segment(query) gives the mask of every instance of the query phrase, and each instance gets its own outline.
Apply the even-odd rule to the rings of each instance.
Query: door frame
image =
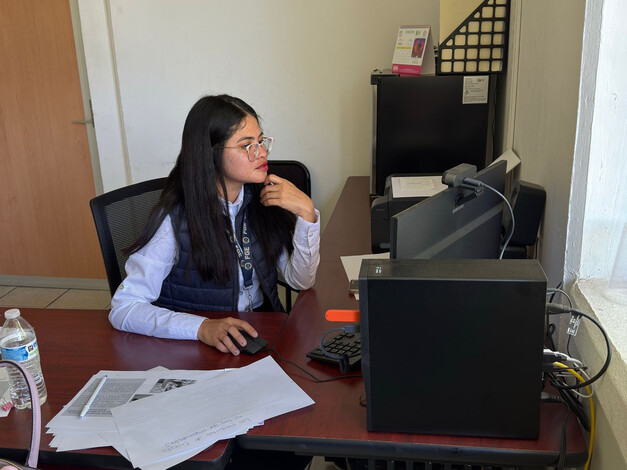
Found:
[[[95,130],[95,124],[91,102],[91,97],[90,92],[82,33],[79,7],[78,0],[69,0],[72,23],[73,28],[81,91],[83,101],[84,117],[84,124],[76,123],[76,125],[83,125],[86,127],[96,195],[100,195],[104,192],[102,175],[99,158]],[[76,117],[78,122],[81,117]]]

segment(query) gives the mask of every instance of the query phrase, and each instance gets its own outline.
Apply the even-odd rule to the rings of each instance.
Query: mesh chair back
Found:
[[[274,174],[289,181],[308,196],[311,197],[311,183],[310,174],[306,166],[302,162],[291,160],[273,160],[268,161],[269,173]]]
[[[112,297],[122,281],[126,276],[125,266],[128,256],[122,252],[136,241],[146,224],[149,216],[160,196],[167,178],[161,178],[133,184],[129,186],[117,189],[91,199],[90,204],[99,240],[110,290]]]

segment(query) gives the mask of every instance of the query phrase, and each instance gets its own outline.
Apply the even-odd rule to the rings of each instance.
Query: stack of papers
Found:
[[[147,470],[164,470],[193,456],[222,439],[228,439],[247,432],[250,428],[262,424],[264,420],[311,405],[314,401],[291,380],[270,356],[238,369],[213,371],[170,370],[159,368],[148,371],[99,371],[83,388],[47,425],[48,432],[55,435],[50,445],[60,451],[81,449],[93,447],[112,446],[135,466]],[[105,375],[107,379],[84,418],[79,418],[79,414]]]
[[[347,276],[349,282],[353,280],[358,280],[362,261],[365,259],[389,259],[390,255],[389,251],[384,253],[374,254],[359,255],[343,256],[340,257]],[[354,295],[357,300],[359,300],[359,294],[357,291]]]
[[[393,198],[426,197],[432,196],[449,187],[441,182],[442,176],[440,175],[435,176],[412,176],[392,177],[391,180]]]

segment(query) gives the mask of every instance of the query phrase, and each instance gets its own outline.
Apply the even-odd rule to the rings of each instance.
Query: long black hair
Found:
[[[204,280],[224,284],[234,275],[234,248],[227,236],[227,231],[231,232],[231,223],[221,200],[217,184],[221,186],[222,194],[227,194],[223,168],[223,151],[221,147],[243,124],[249,114],[258,121],[259,117],[252,107],[240,99],[228,95],[204,96],[191,109],[186,119],[183,131],[181,150],[174,167],[170,173],[159,201],[153,211],[146,227],[136,242],[127,249],[127,253],[134,253],[147,244],[156,232],[167,214],[173,214],[177,209],[187,217],[191,244],[191,261]],[[274,265],[285,247],[291,255],[293,249],[292,239],[296,216],[279,207],[266,207],[261,204],[259,195],[263,184],[248,184],[252,191],[252,200],[248,207],[248,216],[251,230],[261,245],[268,264]],[[179,221],[174,228],[177,234],[181,217],[174,217]]]

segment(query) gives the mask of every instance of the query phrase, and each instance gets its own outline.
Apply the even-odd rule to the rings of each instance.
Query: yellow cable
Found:
[[[590,387],[586,385],[585,388],[589,396],[590,416],[591,425],[590,426],[590,439],[588,453],[588,458],[584,468],[584,470],[588,470],[590,465],[594,443],[595,431],[595,414],[594,403]],[[584,378],[578,373],[574,370],[560,362],[555,362],[553,364],[565,369],[568,372],[575,376],[581,383],[585,382]]]

